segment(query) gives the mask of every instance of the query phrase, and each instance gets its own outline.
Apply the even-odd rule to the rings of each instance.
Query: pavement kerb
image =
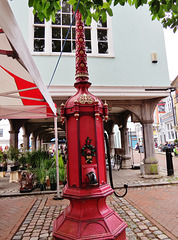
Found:
[[[35,192],[31,191],[33,192],[21,193],[20,192],[18,193],[1,194],[0,197],[0,198],[9,197],[17,197],[21,196],[19,197],[23,196],[27,196],[40,195],[42,195],[55,194],[58,192],[56,191],[35,191],[37,192],[33,191]]]
[[[20,193],[12,193],[2,194],[1,193],[0,198],[9,197],[29,196],[38,195],[44,195],[53,194],[57,194],[57,191],[31,191],[33,192],[22,193],[18,192]],[[170,182],[166,181],[165,182],[161,182],[147,183],[133,183],[135,184],[130,183],[130,185],[128,182],[128,189],[131,188],[149,187],[156,186],[160,186],[173,185],[177,185],[178,183],[178,181],[174,181]],[[124,186],[122,185],[119,186],[114,188],[114,190],[124,189]],[[61,195],[61,190],[60,193]]]
[[[177,237],[176,237],[166,229],[159,223],[153,218],[142,209],[132,201],[126,197],[125,198],[127,202],[128,202],[139,211],[150,221],[154,224],[170,238],[173,240],[177,240]]]
[[[178,184],[178,181],[175,181],[171,182],[159,182],[155,183],[157,182],[153,183],[142,183],[136,184],[138,183],[134,184],[128,184],[128,188],[135,188],[146,187],[159,186],[170,185],[174,185]],[[116,187],[113,189],[122,189],[125,187],[123,186],[118,186],[120,187]]]

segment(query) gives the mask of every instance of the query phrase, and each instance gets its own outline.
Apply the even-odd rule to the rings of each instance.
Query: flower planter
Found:
[[[42,184],[40,184],[40,191],[46,191],[46,183]]]
[[[18,167],[16,166],[11,166],[11,171],[17,171],[18,169]]]
[[[6,166],[4,167],[3,167],[2,171],[5,171],[3,172],[7,171],[7,166]]]

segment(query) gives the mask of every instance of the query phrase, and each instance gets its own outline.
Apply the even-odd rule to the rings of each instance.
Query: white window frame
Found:
[[[34,17],[32,9],[30,7],[29,12],[29,48],[32,55],[37,56],[51,56],[49,55],[55,56],[59,56],[60,52],[52,52],[51,35],[52,37],[51,31],[52,33],[51,21],[50,19],[47,23],[45,20],[44,24],[39,24],[40,26],[44,25],[46,29],[45,30],[45,51],[43,52],[35,52],[33,51],[34,33]],[[108,37],[108,54],[102,54],[98,53],[98,49],[97,30],[97,23],[94,21],[92,21],[91,26],[91,41],[92,53],[87,53],[87,56],[90,57],[98,57],[113,58],[114,56],[113,46],[112,29],[112,24],[111,17],[108,16],[107,19],[107,28],[106,28],[108,32],[107,31]],[[72,53],[63,52],[62,54],[66,56],[75,56],[75,53],[70,52]]]

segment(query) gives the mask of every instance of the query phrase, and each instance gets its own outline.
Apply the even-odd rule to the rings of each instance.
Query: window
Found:
[[[171,136],[169,131],[168,134],[168,138],[171,139]]]
[[[0,137],[3,137],[3,129],[0,129]]]
[[[41,55],[42,54],[54,54],[52,55],[58,54],[61,52],[66,36],[73,18],[72,6],[71,6],[65,2],[62,2],[62,8],[56,15],[56,20],[54,24],[52,21],[46,22],[45,20],[41,22],[36,15],[34,16],[31,12],[32,22],[32,34],[29,35],[32,36],[31,43],[31,50],[33,54]],[[85,26],[85,34],[86,48],[86,52],[91,55],[108,56],[112,56],[113,54],[111,40],[111,33],[110,26],[111,22],[109,16],[106,23],[102,23],[101,18],[97,24],[94,20],[90,26]],[[62,53],[66,54],[70,54],[75,52],[75,21],[72,26]]]
[[[175,132],[171,131],[172,139],[174,139],[174,133]]]

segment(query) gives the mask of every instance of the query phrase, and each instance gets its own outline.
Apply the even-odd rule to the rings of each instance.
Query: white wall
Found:
[[[119,6],[113,7],[114,15],[112,18],[112,29],[111,29],[113,37],[112,42],[113,40],[114,57],[88,57],[88,63],[90,79],[94,86],[119,86],[169,86],[169,80],[165,47],[163,30],[161,24],[156,20],[152,22],[147,6],[141,7],[137,10],[133,7],[127,5],[123,7]],[[75,56],[62,56],[62,57],[55,75],[52,85],[73,85],[75,81],[74,79],[75,71]],[[29,15],[31,12],[28,8],[27,1],[10,1],[14,13],[28,45],[29,43]],[[58,56],[34,56],[34,59],[45,83],[48,85],[58,58]],[[158,58],[158,63],[155,64],[151,62],[151,53],[156,51]]]
[[[0,147],[1,145],[4,151],[5,146],[9,146],[9,142],[10,136],[9,132],[10,130],[10,125],[8,120],[6,119],[2,119],[0,122],[0,129],[3,129],[3,135],[4,136],[0,137]],[[20,144],[23,143],[23,136],[22,138],[23,132],[22,134],[22,129],[20,129],[19,136],[18,146],[20,149]]]

